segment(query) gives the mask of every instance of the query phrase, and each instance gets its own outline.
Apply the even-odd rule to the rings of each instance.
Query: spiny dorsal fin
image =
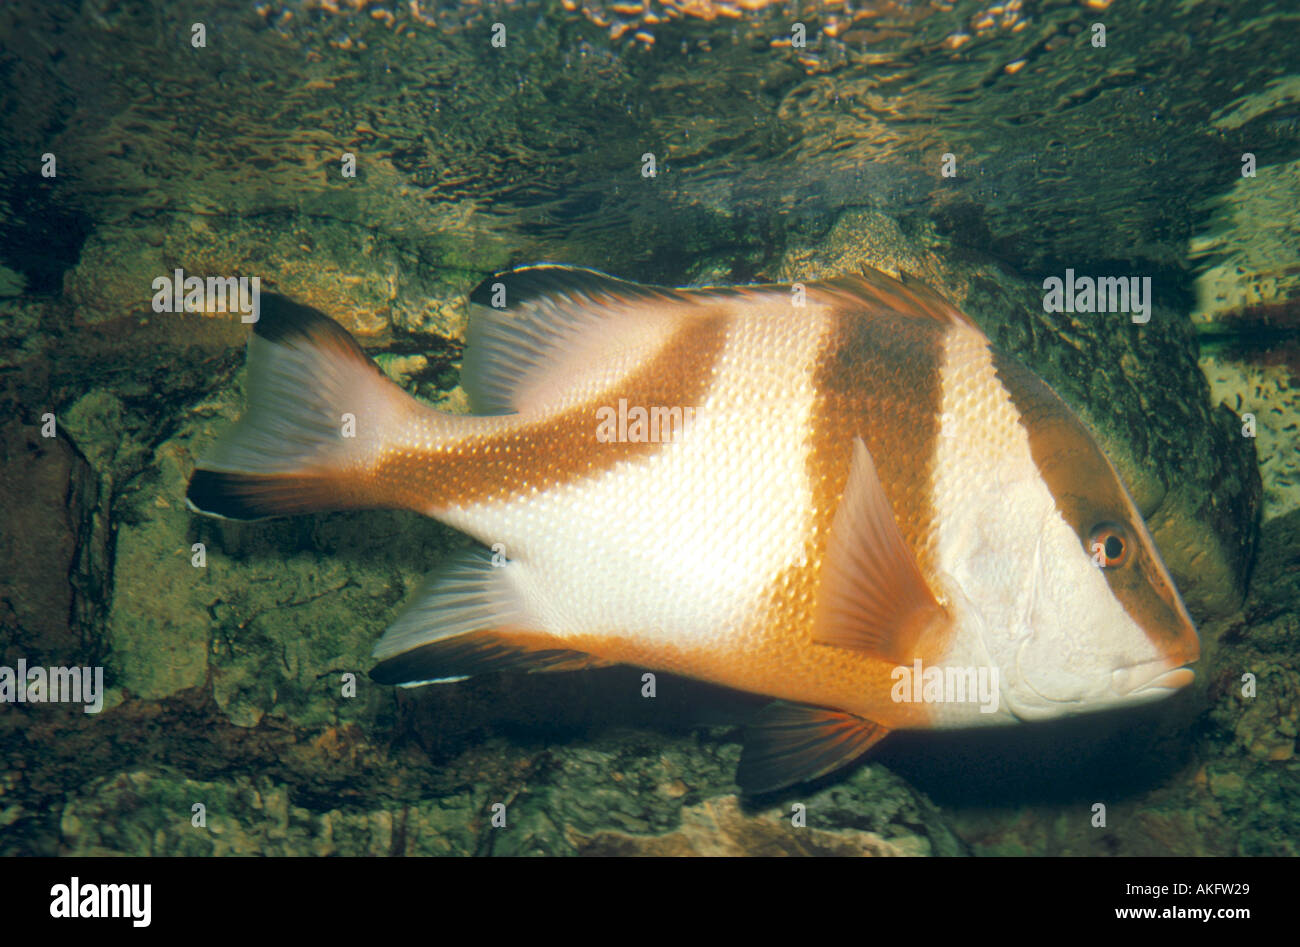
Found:
[[[890,731],[881,725],[844,712],[778,701],[762,709],[746,731],[745,743],[736,778],[743,792],[751,794],[768,792],[817,778],[848,764],[886,736]]]
[[[494,567],[490,551],[478,548],[457,555],[431,578],[376,645],[372,655],[381,662],[371,672],[372,679],[384,684],[409,684],[444,682],[505,669],[564,670],[608,664],[587,654],[554,646],[559,643],[543,634],[528,615],[509,579],[512,563]]]
[[[751,301],[764,304],[791,299],[790,286],[766,284],[748,286],[672,288],[637,284],[585,268],[546,264],[513,269],[488,278],[470,294],[471,314],[461,380],[474,414],[487,415],[534,411],[552,407],[591,381],[611,385],[621,368],[629,371],[656,352],[681,314],[711,310],[721,304]],[[967,317],[919,282],[901,282],[875,270],[806,285],[810,301],[851,309],[884,309],[949,325],[975,326]]]
[[[921,637],[948,618],[929,588],[897,526],[868,449],[860,438],[853,438],[853,456],[845,490],[831,528],[822,570],[822,585],[814,621],[813,639],[819,643],[866,652],[897,664],[907,664],[917,657]]]
[[[506,414],[544,407],[574,385],[574,374],[609,361],[614,353],[652,353],[664,337],[665,324],[671,320],[667,308],[690,306],[689,296],[677,291],[620,280],[590,269],[546,264],[515,269],[488,278],[470,295],[471,313],[461,382],[475,414]]]
[[[809,296],[844,305],[872,308],[884,308],[902,314],[935,321],[945,325],[958,325],[979,329],[972,320],[924,283],[906,274],[897,279],[877,270],[864,267],[861,272],[815,283],[809,285]]]

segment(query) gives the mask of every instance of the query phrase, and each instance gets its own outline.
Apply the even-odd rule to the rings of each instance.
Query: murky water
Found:
[[[102,219],[175,207],[216,214],[302,211],[336,216],[458,253],[486,243],[514,260],[549,256],[619,267],[635,263],[679,279],[701,255],[723,255],[739,271],[766,261],[790,231],[817,230],[845,206],[887,207],[897,217],[930,216],[956,244],[990,250],[1027,271],[1061,260],[1186,267],[1188,241],[1204,227],[1214,200],[1229,189],[1247,150],[1265,167],[1291,161],[1300,139],[1300,93],[1286,71],[1295,12],[1286,5],[1012,3],[992,5],[977,2],[764,7],[739,19],[680,17],[648,27],[654,40],[611,40],[584,17],[544,3],[436,11],[436,29],[410,19],[325,12],[322,4],[213,5],[9,5],[8,35],[40,37],[11,47],[7,63],[10,113],[27,118],[6,130],[14,148],[62,147],[69,182],[55,190],[55,204]],[[359,156],[363,174],[383,174],[385,195],[342,193],[326,164],[346,150]],[[206,20],[211,42],[200,51],[186,43],[190,23]],[[795,22],[807,26],[806,46],[790,46]],[[641,175],[644,153],[657,156],[656,178]],[[506,29],[505,47],[489,45],[494,22]],[[1294,206],[1283,226],[1295,238]]]

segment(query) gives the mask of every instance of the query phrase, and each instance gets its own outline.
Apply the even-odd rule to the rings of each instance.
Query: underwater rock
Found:
[[[211,634],[205,569],[191,566],[196,553],[188,539],[191,517],[169,488],[184,480],[174,442],[168,442],[157,450],[147,485],[138,484],[137,502],[150,507],[149,515],[124,516],[117,532],[114,568],[114,589],[107,632],[113,648],[111,658],[116,684],[140,699],[155,700],[206,682]]]
[[[740,752],[730,733],[720,731],[706,739],[640,732],[591,737],[583,744],[548,749],[546,762],[508,805],[510,831],[496,831],[489,837],[494,854],[807,854],[827,853],[945,855],[966,854],[966,850],[935,807],[898,777],[879,766],[862,766],[832,785],[806,786],[774,796],[743,800],[736,796],[732,774]],[[795,803],[800,805],[807,825],[796,828],[791,821]]]
[[[59,815],[60,853],[81,855],[136,854],[175,855],[405,855],[750,854],[961,855],[967,851],[934,807],[882,767],[862,767],[841,783],[759,804],[744,804],[728,789],[737,751],[735,745],[679,736],[649,741],[644,735],[624,733],[545,751],[526,766],[491,773],[468,768],[474,784],[415,798],[369,793],[365,805],[333,806],[322,795],[266,777],[237,773],[227,779],[192,779],[143,769],[94,778],[70,794]],[[485,762],[503,750],[502,740],[490,740],[465,754]],[[796,827],[790,822],[794,803],[802,804],[807,826]],[[405,793],[416,787],[404,779],[391,787]]]
[[[264,290],[274,290],[329,313],[368,346],[387,345],[416,332],[427,347],[436,349],[439,339],[463,336],[466,310],[463,300],[482,274],[446,265],[400,241],[366,228],[335,222],[323,227],[313,219],[284,213],[252,217],[169,214],[149,224],[150,240],[140,239],[136,226],[103,226],[88,237],[77,264],[64,279],[64,294],[85,326],[130,316],[138,320],[183,321],[189,334],[201,341],[241,349],[246,332],[236,319],[152,312],[153,280],[172,276],[178,267],[188,276],[259,276]]]
[[[1280,762],[1289,761],[1295,757],[1300,715],[1300,689],[1287,668],[1273,664],[1265,664],[1248,673],[1255,675],[1259,692],[1257,696],[1246,701],[1233,729],[1235,742],[1245,748],[1247,753],[1258,759]]]
[[[742,856],[767,857],[784,855],[877,856],[931,855],[928,844],[916,844],[920,840],[886,841],[873,833],[850,829],[794,828],[787,817],[764,814],[753,818],[743,811],[736,796],[723,796],[683,810],[681,828],[661,836],[648,836],[606,831],[587,838],[574,835],[580,854],[607,856]]]
[[[14,418],[0,427],[0,507],[4,512],[5,526],[0,531],[0,664],[12,667],[20,657],[34,664],[82,663],[82,621],[94,607],[69,578],[76,573],[91,539],[95,506],[98,498],[96,479],[85,459],[71,447],[66,437],[43,437],[40,427],[29,426]],[[25,528],[11,528],[21,522]]]
[[[969,853],[936,808],[918,792],[883,767],[868,765],[854,770],[851,775],[828,786],[807,786],[780,793],[779,799],[745,800],[731,793],[720,795],[699,794],[678,779],[644,792],[671,796],[685,789],[696,802],[681,809],[678,827],[668,832],[653,832],[645,825],[627,825],[615,829],[567,828],[566,835],[581,855],[961,855]]]
[[[1232,351],[1233,339],[1249,343],[1253,332],[1250,325],[1223,326],[1225,344],[1201,355],[1200,363],[1211,384],[1213,402],[1227,405],[1240,416],[1239,431],[1251,431],[1256,445],[1263,490],[1262,519],[1268,520],[1300,509],[1300,382],[1300,320],[1298,316],[1297,328],[1289,339],[1271,336],[1267,331],[1259,331],[1259,340]]]
[[[414,805],[356,813],[333,809],[317,813],[292,803],[288,789],[264,778],[255,779],[242,774],[220,781],[201,781],[137,771],[125,772],[97,780],[68,801],[59,820],[63,842],[59,854],[85,856],[144,854],[157,856],[347,855],[358,856],[471,854],[474,842],[467,815],[470,798],[433,800]]]
[[[1192,322],[1204,326],[1227,323],[1249,312],[1293,313],[1300,304],[1300,275],[1295,268],[1295,249],[1300,239],[1300,213],[1295,200],[1300,190],[1300,160],[1263,166],[1252,176],[1236,175],[1229,190],[1208,202],[1209,215],[1203,233],[1191,240],[1190,257],[1201,265],[1195,283],[1196,301],[1191,313]]]

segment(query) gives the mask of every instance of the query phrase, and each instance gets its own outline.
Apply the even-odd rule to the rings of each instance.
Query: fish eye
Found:
[[[1088,547],[1095,564],[1102,568],[1115,568],[1124,564],[1128,558],[1129,542],[1125,528],[1117,523],[1108,522],[1096,525],[1091,532]]]

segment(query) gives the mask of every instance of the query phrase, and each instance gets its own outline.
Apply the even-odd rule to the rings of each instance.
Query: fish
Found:
[[[498,671],[558,672],[621,664],[698,679],[769,699],[747,728],[736,779],[743,792],[756,795],[819,778],[847,766],[895,730],[962,728],[1048,719],[1164,698],[1193,681],[1198,632],[1117,469],[1076,414],[1044,381],[994,345],[974,321],[916,279],[870,270],[806,284],[675,288],[637,284],[585,268],[542,263],[497,273],[472,292],[461,378],[469,413],[438,411],[390,380],[345,329],[322,312],[266,292],[247,349],[247,410],[196,465],[186,491],[192,511],[240,520],[338,510],[401,509],[428,515],[478,541],[438,567],[374,646],[373,681],[406,686],[446,683]]]

